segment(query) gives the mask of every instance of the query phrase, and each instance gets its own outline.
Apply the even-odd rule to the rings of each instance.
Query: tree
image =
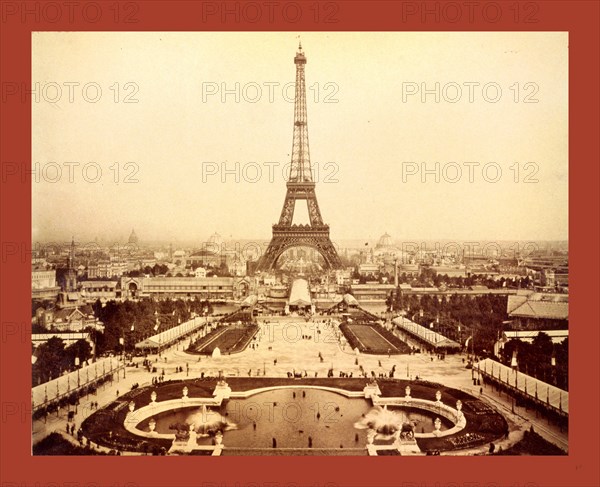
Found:
[[[88,341],[83,339],[80,339],[66,349],[67,354],[73,359],[70,363],[74,363],[75,357],[78,357],[81,362],[85,361],[91,358],[92,352],[92,348]]]
[[[540,355],[542,357],[551,357],[553,350],[553,344],[551,339],[545,332],[541,332],[533,339],[533,343],[532,343],[535,353]]]
[[[49,340],[38,347],[37,355],[38,359],[34,365],[33,375],[41,379],[41,382],[46,382],[52,378],[56,378],[62,374],[65,354],[65,346],[63,340],[53,335]]]
[[[152,272],[154,276],[166,274],[168,272],[168,268],[166,265],[162,264],[155,264],[152,269]]]

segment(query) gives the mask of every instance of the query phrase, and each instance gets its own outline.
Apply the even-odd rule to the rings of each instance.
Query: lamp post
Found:
[[[97,356],[97,327],[99,322],[99,318],[96,318],[96,325],[93,330],[91,334],[93,343],[93,351],[92,349],[93,355],[93,360],[95,363]]]
[[[556,356],[554,348],[554,343],[553,345],[553,349],[551,359],[551,364],[552,370],[551,368],[552,380],[552,384],[556,386]]]
[[[518,392],[518,381],[517,383],[518,375],[517,377],[518,371],[517,350],[514,350],[513,353],[511,361],[511,366],[513,369],[515,373],[515,388]],[[514,394],[511,394],[512,404],[512,412],[514,415],[515,409],[515,399]],[[508,383],[508,378],[507,381]]]

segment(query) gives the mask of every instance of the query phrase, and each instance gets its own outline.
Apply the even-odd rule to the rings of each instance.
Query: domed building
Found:
[[[385,234],[381,236],[376,245],[374,253],[376,257],[385,261],[387,260],[391,260],[402,257],[402,251],[395,246],[390,235],[386,232]]]
[[[138,238],[136,234],[134,229],[132,229],[132,231],[129,237],[128,242],[129,244],[136,245],[138,244]]]
[[[390,235],[386,232],[385,234],[381,236],[377,244],[376,245],[376,249],[393,247],[392,239]]]

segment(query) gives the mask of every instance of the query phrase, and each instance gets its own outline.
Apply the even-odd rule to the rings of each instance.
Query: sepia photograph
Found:
[[[19,177],[31,179],[31,449],[32,456],[565,456],[569,455],[569,198],[569,32],[306,32],[86,32],[40,31],[31,33],[31,165],[17,168]]]

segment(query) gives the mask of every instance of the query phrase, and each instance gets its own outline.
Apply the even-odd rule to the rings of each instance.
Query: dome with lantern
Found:
[[[390,235],[386,232],[385,234],[381,236],[376,246],[376,249],[383,248],[388,248],[393,247],[392,239]]]
[[[375,247],[374,255],[378,257],[391,259],[398,258],[402,257],[402,251],[397,247],[394,244],[391,236],[386,232],[379,239]]]

